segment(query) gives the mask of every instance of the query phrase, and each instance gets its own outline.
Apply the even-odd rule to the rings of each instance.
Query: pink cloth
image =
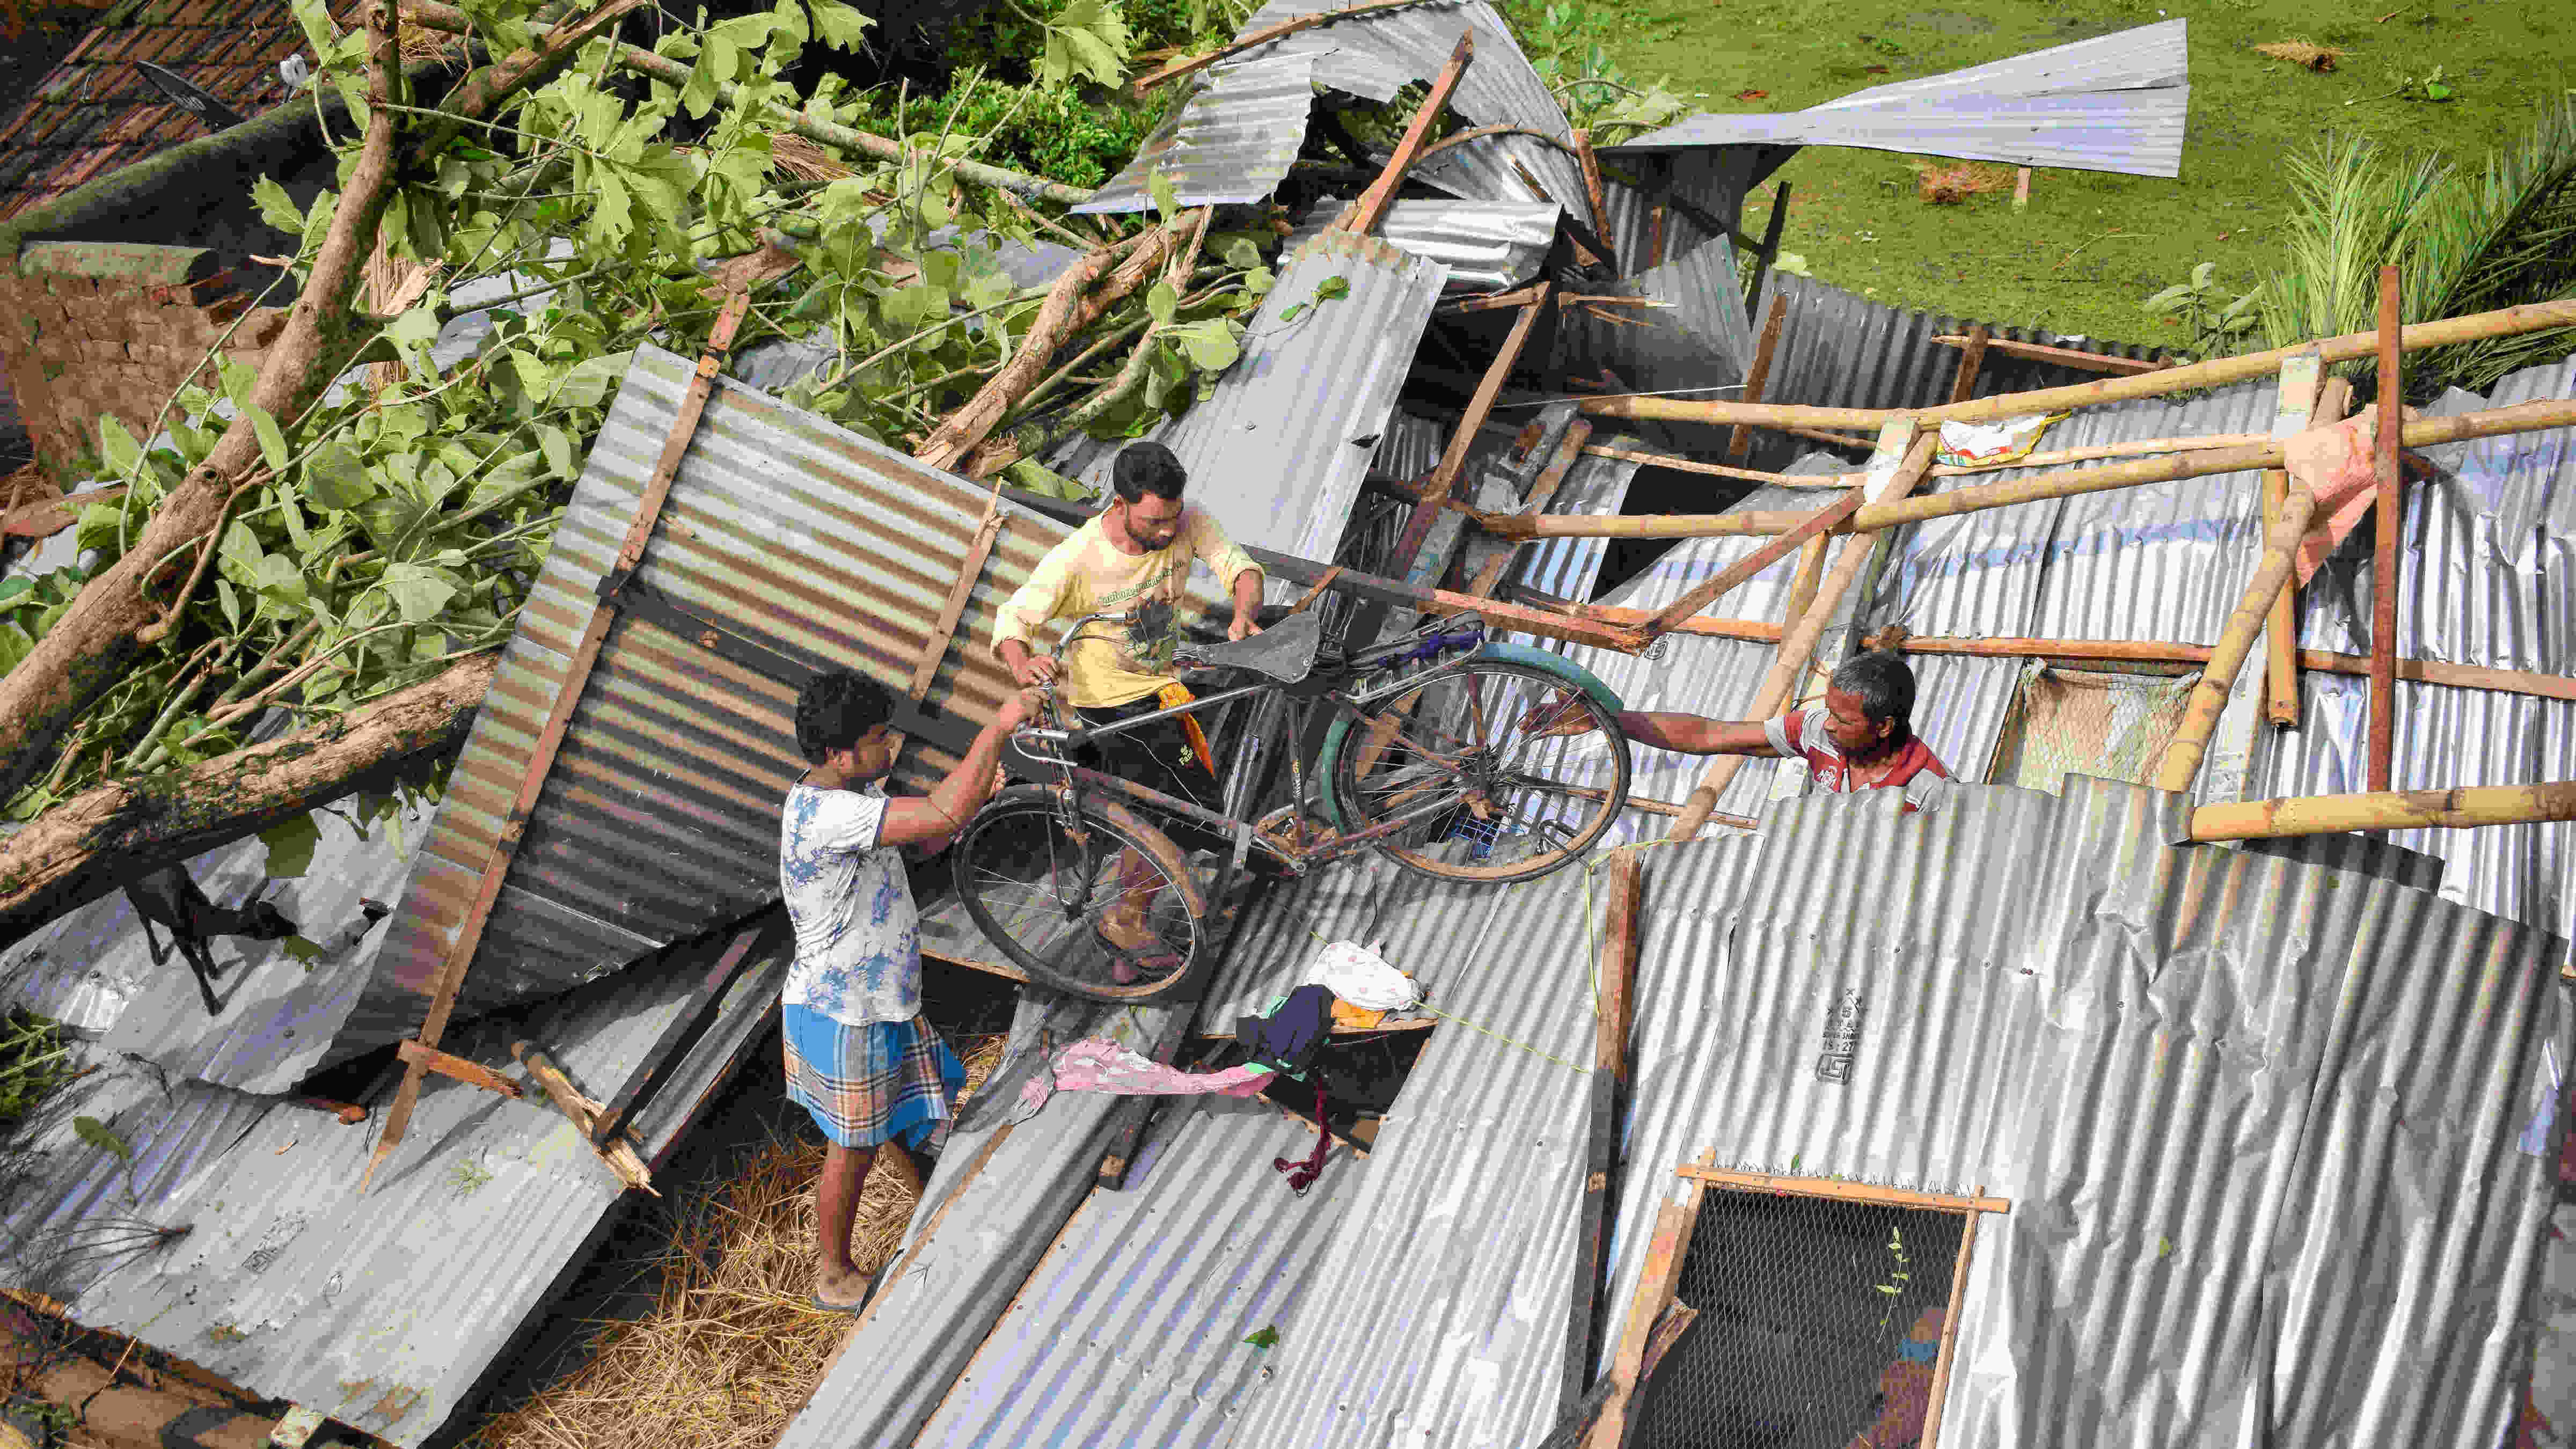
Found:
[[[2323,559],[2369,511],[2375,500],[2374,450],[2377,410],[2375,402],[2339,423],[2307,429],[2289,438],[2284,445],[2286,472],[2312,492],[2317,504],[2308,534],[2302,541],[2294,560],[2299,584],[2306,585]]]
[[[1276,1073],[1268,1069],[1247,1065],[1210,1073],[1193,1072],[1161,1064],[1105,1038],[1086,1038],[1062,1048],[1054,1058],[1050,1073],[1042,1073],[1024,1086],[1020,1095],[1023,1112],[1035,1112],[1055,1090],[1097,1092],[1120,1095],[1224,1095],[1241,1098],[1258,1095]]]

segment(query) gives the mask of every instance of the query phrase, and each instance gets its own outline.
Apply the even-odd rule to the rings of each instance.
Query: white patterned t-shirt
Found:
[[[785,1005],[806,1007],[847,1025],[906,1021],[920,1013],[919,920],[897,848],[878,844],[888,800],[878,783],[859,791],[817,788],[800,782],[791,788],[782,811],[780,881],[797,946],[782,997]]]

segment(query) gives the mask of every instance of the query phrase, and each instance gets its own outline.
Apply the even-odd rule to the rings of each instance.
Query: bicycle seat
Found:
[[[1248,669],[1283,683],[1298,683],[1311,672],[1321,643],[1321,622],[1316,614],[1304,613],[1292,615],[1262,632],[1239,641],[1188,650],[1189,662],[1202,666]]]

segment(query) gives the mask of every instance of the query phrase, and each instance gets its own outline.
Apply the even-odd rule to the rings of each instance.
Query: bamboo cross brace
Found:
[[[1645,1358],[1657,1322],[1676,1291],[1706,1190],[1703,1183],[1684,1179],[1677,1193],[1661,1203],[1620,1343],[1609,1376],[1612,1381],[1609,1401],[1584,1443],[1585,1449],[1620,1449],[1627,1436],[1629,1403],[1643,1378]],[[1698,1160],[1702,1166],[1713,1162],[1713,1153],[1703,1152]]]
[[[432,980],[425,1017],[416,1039],[424,1047],[438,1046],[468,967],[476,954],[502,884],[522,840],[524,829],[558,754],[617,611],[605,597],[596,605],[561,679],[548,718],[535,739],[515,798],[483,869],[477,889]],[[749,307],[749,290],[737,288],[728,293],[691,380],[684,389],[669,436],[637,503],[636,510],[610,577],[629,576],[640,562],[734,336]],[[401,1144],[417,1104],[425,1068],[417,1061],[409,1061],[357,1191],[364,1196],[376,1172]]]
[[[1655,615],[1638,632],[1636,650],[1641,651],[1653,640],[1704,609],[1736,587],[1753,578],[1803,544],[1820,536],[1855,512],[1865,500],[1862,491],[1854,488],[1792,529],[1780,534],[1752,553],[1691,590]],[[1795,620],[1799,611],[1793,610],[1789,617]]]
[[[2185,714],[2163,756],[2156,779],[2157,788],[2176,793],[2189,790],[2238,671],[2268,619],[2273,600],[2291,577],[2295,552],[2316,510],[2315,495],[2303,484],[2295,484],[2265,538],[2263,554],[2187,702]]]
[[[1979,1212],[1972,1210],[1963,1215],[1960,1240],[1954,1258],[1952,1281],[1932,1378],[1921,1437],[1921,1449],[1937,1449],[1964,1307],[1967,1278],[1979,1227]],[[1985,1190],[1981,1183],[1976,1190],[1981,1199]]]
[[[1874,546],[1860,541],[1846,541],[1811,603],[1800,617],[1789,621],[1774,664],[1757,692],[1751,718],[1767,719],[1787,705],[1797,680],[1805,674],[1828,621],[1865,566]],[[1880,501],[1900,498],[1920,483],[1937,447],[1938,431],[1919,432],[1911,422],[1898,420],[1883,430],[1876,456],[1886,470],[1886,482],[1875,491]],[[1684,803],[1685,808],[1668,833],[1670,840],[1683,841],[1695,838],[1746,757],[1725,754],[1717,758]]]
[[[1392,201],[1395,190],[1420,153],[1433,123],[1443,111],[1474,56],[1474,30],[1463,30],[1447,62],[1435,80],[1381,174],[1355,204],[1336,220],[1335,228],[1365,235],[1374,231]]]
[[[2296,633],[2296,579],[2291,580],[2276,597],[2266,628],[2266,665],[2267,717],[2277,727],[2297,727],[2301,716]],[[2285,440],[2310,426],[2318,399],[2323,372],[2313,354],[2300,354],[2283,363],[2279,378],[2276,417],[2271,436]],[[2276,520],[2289,492],[2289,476],[2281,469],[2270,469],[2263,474],[2263,518],[2267,530]]]
[[[2359,793],[2232,802],[2197,807],[2190,816],[2189,839],[2200,842],[2283,837],[2342,831],[2457,828],[2576,819],[2576,781],[2538,784]]]
[[[2051,412],[2212,387],[2272,374],[2290,354],[2313,347],[2327,364],[2373,356],[2379,343],[2376,331],[2339,335],[2285,348],[2063,387],[2008,394],[1921,409],[1837,408],[1628,396],[1585,400],[1581,409],[1590,414],[1653,420],[1823,428],[1874,428],[1901,416],[1925,423],[1984,420]],[[2407,326],[2399,334],[2403,351],[2576,326],[2576,298],[2529,304]]]

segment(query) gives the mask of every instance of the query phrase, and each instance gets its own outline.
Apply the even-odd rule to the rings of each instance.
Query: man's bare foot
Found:
[[[854,1268],[842,1269],[830,1266],[818,1266],[817,1285],[811,1301],[813,1307],[822,1312],[855,1313],[863,1308],[870,1294],[872,1278]]]

